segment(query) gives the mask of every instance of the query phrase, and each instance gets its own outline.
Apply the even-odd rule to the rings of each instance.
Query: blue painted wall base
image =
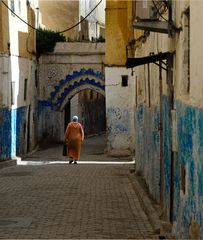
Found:
[[[27,107],[23,107],[16,109],[12,109],[6,108],[0,109],[0,160],[7,160],[12,158],[13,157],[24,154],[26,150],[26,119]]]
[[[171,109],[169,98],[167,96],[163,96],[162,100],[163,104],[163,162],[163,171],[164,175],[163,184],[163,202],[164,208],[170,210],[171,178],[171,167],[172,155],[173,153],[174,168],[173,177],[174,175],[173,187],[174,191],[172,215],[173,228],[173,232],[178,239],[182,238],[187,239],[189,238],[189,230],[191,226],[191,221],[195,221],[199,227],[201,236],[203,236],[203,109],[188,105],[178,101],[175,102],[175,106],[177,115],[177,145],[178,152],[172,152],[172,140],[171,117],[170,113]],[[149,188],[149,191],[155,200],[159,201],[160,185],[159,186],[160,177],[160,135],[158,130],[158,126],[160,119],[160,112],[159,107],[154,107],[148,108],[143,104],[138,106],[135,113],[135,118],[136,134],[135,138],[136,146],[136,168],[144,178]],[[185,171],[185,176],[181,175]],[[183,189],[184,183],[185,185],[185,189]]]

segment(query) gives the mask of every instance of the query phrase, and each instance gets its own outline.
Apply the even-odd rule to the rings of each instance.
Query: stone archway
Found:
[[[101,72],[93,70],[94,69],[82,69],[79,71],[74,71],[73,74],[67,75],[65,79],[60,81],[54,88],[53,90],[50,94],[50,106],[52,106],[55,110],[59,110],[62,111],[67,103],[73,96],[82,91],[86,89],[90,89],[95,91],[99,93],[104,96],[105,96],[105,81],[104,76]]]
[[[68,123],[71,119],[71,115],[79,115],[80,121],[84,125],[85,134],[89,135],[105,131],[106,126],[105,99],[105,80],[103,75],[101,72],[91,69],[84,69],[84,68],[78,71],[73,71],[73,73],[66,76],[63,80],[59,81],[57,85],[52,88],[53,89],[50,94],[49,103],[51,107],[55,112],[59,112],[64,113],[64,129]],[[91,92],[95,92],[98,93],[96,98],[90,100],[87,94]],[[78,94],[80,96],[77,103],[77,108],[75,105],[76,102],[72,103],[73,98]],[[86,91],[85,98],[81,92],[85,90],[92,90],[90,91]],[[73,111],[72,106],[75,106]]]
[[[103,72],[103,66],[105,54],[105,47],[103,43],[93,43],[68,42],[64,43],[57,43],[53,52],[48,54],[45,54],[40,57],[38,73],[39,71],[38,88],[38,103],[37,107],[38,127],[38,141],[42,141],[46,138],[55,141],[63,141],[64,129],[62,122],[65,124],[65,110],[67,105],[78,95],[80,99],[84,92],[89,93],[84,95],[84,97],[93,92],[93,99],[98,95],[99,97],[105,96],[105,80]],[[85,108],[85,110],[92,112],[91,108]],[[100,112],[99,107],[95,111]],[[92,91],[87,91],[86,89],[94,90]],[[81,115],[80,121],[82,118],[82,113]],[[95,94],[96,91],[99,94]]]

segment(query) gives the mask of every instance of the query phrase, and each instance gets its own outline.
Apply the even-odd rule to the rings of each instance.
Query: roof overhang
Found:
[[[147,56],[138,58],[127,58],[126,65],[125,63],[127,69],[128,68],[133,68],[137,66],[155,62],[169,59],[169,57],[173,55],[172,54],[171,52],[163,52],[165,53],[160,53]]]
[[[135,21],[134,20],[133,25],[134,28],[148,31],[164,33],[164,34],[168,34],[169,32],[169,23],[164,21]]]

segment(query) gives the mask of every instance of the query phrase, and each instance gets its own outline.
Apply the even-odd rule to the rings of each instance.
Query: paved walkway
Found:
[[[97,137],[86,139],[82,147],[82,151],[81,162],[77,165],[68,165],[66,158],[61,156],[62,150],[62,146],[54,145],[50,148],[45,148],[41,149],[28,158],[20,161],[20,165],[0,169],[0,238],[7,239],[98,239],[148,239],[157,238],[151,225],[140,204],[138,197],[130,179],[130,169],[133,169],[133,164],[130,159],[122,158],[112,158],[108,157],[104,154],[105,142],[104,136]]]

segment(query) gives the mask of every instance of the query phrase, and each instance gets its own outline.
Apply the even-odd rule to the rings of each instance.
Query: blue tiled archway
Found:
[[[62,110],[68,101],[75,95],[81,91],[87,89],[91,89],[105,96],[105,80],[104,76],[101,72],[93,70],[94,69],[82,69],[79,71],[75,71],[71,74],[66,76],[66,78],[59,81],[58,85],[55,86],[53,90],[50,94],[50,100],[48,104],[50,106],[53,108]]]

